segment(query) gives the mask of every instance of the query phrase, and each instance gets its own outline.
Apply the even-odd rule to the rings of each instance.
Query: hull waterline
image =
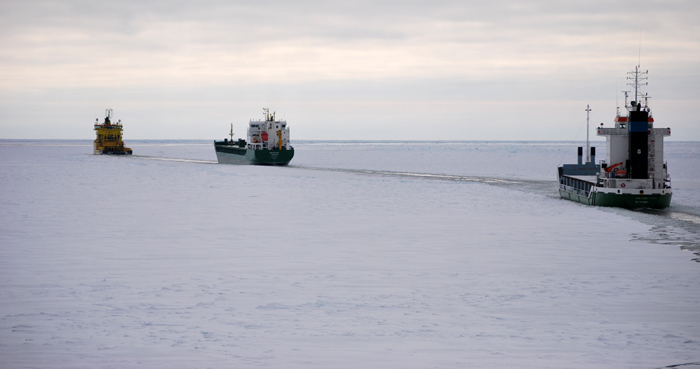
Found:
[[[578,193],[560,189],[559,192],[561,198],[581,203],[586,205],[608,207],[619,207],[629,209],[651,208],[656,209],[661,209],[669,207],[671,202],[672,193],[660,194],[645,194],[641,195],[635,194],[614,194],[599,192],[591,192],[589,197]]]

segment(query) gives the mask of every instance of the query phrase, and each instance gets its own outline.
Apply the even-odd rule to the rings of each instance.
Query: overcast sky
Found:
[[[641,60],[641,68],[649,71],[648,95],[657,126],[671,126],[674,140],[700,140],[700,1],[360,1],[344,2],[314,1],[20,1],[0,0],[0,138],[94,138],[92,125],[109,107],[124,124],[124,139],[223,139],[233,122],[237,135],[243,135],[249,119],[262,117],[262,108],[266,106],[288,121],[293,139],[386,140],[569,140],[585,138],[586,103],[591,105],[591,125],[611,124],[617,107],[623,105],[627,73]]]

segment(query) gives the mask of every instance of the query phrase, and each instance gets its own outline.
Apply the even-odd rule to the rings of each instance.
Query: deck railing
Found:
[[[575,193],[588,198],[590,194],[590,191],[581,190],[571,186],[563,185],[565,184],[560,184],[560,189],[564,190],[565,191]]]

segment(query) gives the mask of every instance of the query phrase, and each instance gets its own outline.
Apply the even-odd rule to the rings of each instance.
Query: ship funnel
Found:
[[[590,152],[591,161],[594,165],[595,163],[595,157],[596,155],[595,150],[596,152],[595,147],[591,147]]]
[[[582,165],[583,149],[583,147],[578,147],[578,165]]]
[[[629,166],[626,168],[633,179],[648,179],[648,153],[649,149],[648,145],[649,135],[649,121],[648,112],[638,110],[636,111],[630,111],[628,127],[629,139]]]

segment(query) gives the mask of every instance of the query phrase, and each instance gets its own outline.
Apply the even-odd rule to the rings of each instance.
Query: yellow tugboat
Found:
[[[122,138],[122,132],[123,128],[120,120],[115,124],[111,124],[112,109],[106,109],[105,118],[104,123],[100,124],[97,118],[94,126],[97,136],[93,144],[94,152],[95,155],[109,154],[110,155],[132,155],[132,149],[125,147]]]

